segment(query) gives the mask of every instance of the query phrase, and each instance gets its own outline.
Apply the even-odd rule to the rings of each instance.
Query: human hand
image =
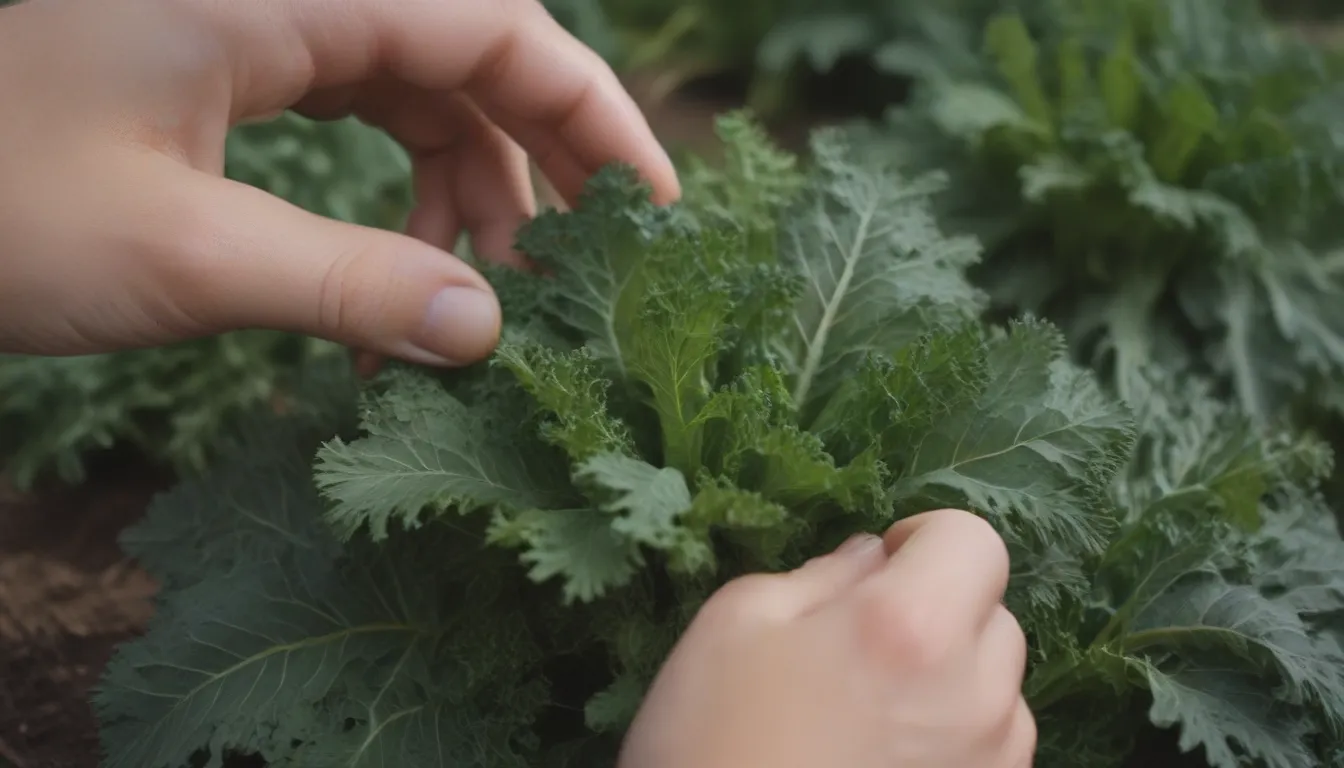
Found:
[[[606,64],[555,24],[537,0],[233,0],[30,0],[0,11],[0,293],[0,351],[64,355],[149,346],[242,328],[263,327],[318,336],[373,353],[431,365],[467,364],[488,355],[499,338],[499,306],[483,277],[447,253],[464,229],[483,258],[510,261],[515,227],[535,212],[526,159],[529,153],[558,192],[572,203],[589,175],[610,161],[634,164],[664,203],[679,195],[674,170],[639,111]],[[417,203],[405,235],[362,228],[313,215],[259,190],[222,179],[224,139],[231,125],[280,113],[289,107],[313,118],[353,115],[390,132],[413,156]]]
[[[884,537],[859,539],[788,574],[750,576],[728,584],[706,603],[659,674],[627,736],[619,768],[833,768],[1029,768],[1037,739],[1034,719],[1021,694],[1027,647],[1019,624],[1001,603],[1010,566],[1004,543],[986,522],[965,512],[945,510],[912,517],[893,526]]]

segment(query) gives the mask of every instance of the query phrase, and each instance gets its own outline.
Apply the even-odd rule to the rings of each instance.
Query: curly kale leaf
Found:
[[[1112,716],[1124,717],[1126,692],[1148,692],[1148,720],[1157,728],[1176,728],[1182,751],[1200,749],[1210,767],[1238,768],[1249,758],[1277,768],[1319,765],[1318,744],[1336,738],[1344,721],[1344,657],[1337,627],[1322,619],[1344,610],[1344,592],[1319,588],[1344,576],[1344,545],[1313,488],[1330,469],[1329,452],[1312,440],[1284,436],[1275,440],[1258,435],[1243,416],[1211,399],[1207,392],[1153,375],[1144,379],[1146,403],[1140,410],[1140,448],[1113,489],[1119,527],[1090,575],[1091,593],[1069,611],[1035,615],[1030,624],[1039,633],[1037,661],[1025,687],[1034,709],[1067,722],[1070,708],[1113,690]],[[1068,748],[1063,741],[1044,750]]]
[[[128,534],[130,549],[169,587],[145,636],[118,649],[96,694],[107,765],[164,768],[195,764],[217,768],[233,755],[258,755],[270,766],[534,765],[532,727],[549,696],[536,668],[543,657],[523,616],[510,609],[510,585],[481,575],[500,572],[497,558],[473,545],[473,536],[446,528],[393,535],[384,547],[365,540],[341,546],[321,524],[322,503],[315,489],[293,476],[312,446],[281,424],[257,432],[221,464],[221,474],[200,486],[189,483],[159,502],[160,511]],[[160,543],[181,521],[169,519],[167,511],[193,510],[206,535],[178,534],[173,553]],[[250,489],[249,496],[216,497],[225,481]],[[276,461],[256,461],[256,452]]]
[[[791,327],[781,340],[779,351],[792,375],[794,399],[805,409],[816,400],[830,396],[838,380],[868,352],[883,353],[901,348],[931,327],[976,316],[982,298],[965,280],[965,270],[980,259],[979,245],[970,239],[945,237],[935,220],[931,197],[942,190],[943,181],[936,175],[910,180],[891,169],[859,166],[835,134],[821,134],[813,147],[818,166],[801,205],[791,209],[783,234],[781,259],[805,278],[803,294],[795,304]]]
[[[344,534],[367,524],[380,537],[390,517],[417,524],[430,510],[489,511],[492,543],[516,547],[536,580],[562,579],[565,598],[589,602],[615,594],[655,561],[679,578],[699,579],[750,567],[779,567],[817,552],[818,538],[879,527],[930,504],[963,505],[989,516],[1018,544],[1038,549],[1050,541],[1063,559],[1098,548],[1110,518],[1097,503],[1133,438],[1126,409],[1102,397],[1090,377],[1067,365],[1057,331],[1036,321],[1003,334],[975,329],[981,298],[963,274],[978,255],[973,241],[942,236],[932,217],[937,178],[908,179],[892,166],[856,164],[840,133],[818,133],[814,163],[796,183],[793,167],[737,114],[723,121],[729,161],[698,198],[670,208],[654,206],[628,169],[609,168],[593,179],[576,211],[543,213],[519,235],[519,247],[553,275],[538,285],[540,310],[556,336],[507,332],[491,370],[513,377],[491,386],[526,396],[470,403],[429,378],[401,382],[371,398],[363,436],[349,443],[332,443],[321,451],[316,474]],[[780,192],[751,198],[744,191],[764,181]],[[1050,593],[1042,570],[1033,589]]]
[[[375,541],[387,536],[390,521],[397,518],[405,526],[414,527],[425,509],[471,511],[485,506],[548,507],[571,499],[566,478],[545,461],[546,453],[524,451],[512,440],[520,414],[484,403],[469,405],[444,392],[437,382],[422,376],[399,371],[390,376],[385,394],[363,408],[363,436],[351,443],[338,439],[323,448],[317,468],[318,485],[334,503],[328,516],[346,538],[367,523]]]
[[[1252,0],[1092,3],[1081,0],[1016,0],[995,10],[948,8],[937,23],[911,27],[931,59],[921,66],[913,102],[894,111],[892,131],[875,143],[879,153],[933,163],[958,183],[942,210],[954,230],[978,234],[988,249],[975,277],[1003,310],[1036,312],[1060,324],[1078,354],[1105,371],[1127,399],[1149,365],[1199,366],[1232,387],[1243,409],[1264,425],[1300,408],[1335,408],[1344,362],[1344,321],[1335,315],[1341,288],[1335,256],[1344,233],[1336,213],[1344,199],[1344,146],[1338,129],[1340,68],[1316,49],[1274,27]]]

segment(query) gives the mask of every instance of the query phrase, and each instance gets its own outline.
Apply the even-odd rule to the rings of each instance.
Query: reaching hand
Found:
[[[230,0],[32,0],[0,11],[0,267],[0,351],[67,355],[149,346],[241,328],[262,327],[314,335],[378,354],[436,365],[468,364],[488,355],[499,338],[499,306],[484,279],[446,252],[466,230],[483,257],[508,261],[515,227],[534,213],[527,154],[571,203],[588,176],[610,161],[631,163],[650,181],[660,202],[680,194],[673,168],[635,105],[602,60],[562,30],[536,0]],[[417,204],[405,235],[363,228],[312,215],[259,190],[222,179],[225,133],[238,122],[275,115],[289,108],[318,119],[354,115],[399,139],[413,157]]]

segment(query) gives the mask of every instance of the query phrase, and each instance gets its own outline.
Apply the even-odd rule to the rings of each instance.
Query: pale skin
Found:
[[[529,158],[571,203],[590,173],[617,160],[636,166],[664,204],[681,194],[674,169],[633,101],[602,60],[558,27],[535,0],[34,0],[0,11],[0,348],[1,352],[64,355],[147,347],[244,328],[272,328],[325,338],[359,350],[366,371],[386,356],[439,367],[470,364],[487,356],[499,340],[500,310],[487,282],[449,252],[463,232],[489,260],[519,264],[511,245],[515,227],[535,213],[528,171]],[[706,604],[663,668],[627,737],[620,768],[1024,768],[1032,763],[1036,725],[1020,694],[1027,650],[1019,624],[1001,604],[1009,566],[1004,543],[987,523],[965,512],[945,510],[916,516],[789,573],[753,576],[727,585]],[[413,157],[417,205],[403,234],[333,222],[221,177],[225,133],[240,121],[268,118],[290,108],[319,119],[354,114],[399,139]]]

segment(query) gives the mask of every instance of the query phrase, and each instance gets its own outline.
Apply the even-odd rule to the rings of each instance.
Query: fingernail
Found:
[[[498,342],[500,326],[500,308],[494,294],[475,288],[455,286],[441,290],[432,300],[427,310],[423,327],[418,338],[411,340],[421,351],[438,359],[442,364],[459,366],[474,363],[488,356]]]
[[[861,533],[853,536],[844,542],[837,550],[837,554],[848,556],[853,556],[865,554],[877,546],[881,546],[882,541],[879,537],[866,533]]]

